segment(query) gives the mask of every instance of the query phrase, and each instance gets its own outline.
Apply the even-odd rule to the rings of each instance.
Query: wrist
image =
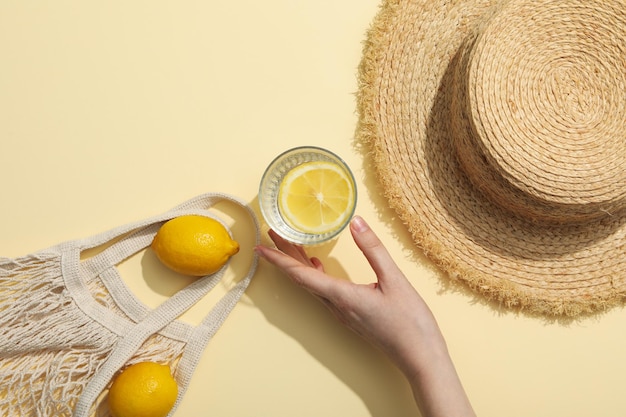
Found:
[[[421,413],[425,417],[455,416],[476,417],[464,390],[446,346],[444,342],[418,355],[420,359],[406,365],[402,370],[410,385]]]
[[[435,337],[427,344],[416,344],[409,351],[402,354],[397,362],[397,365],[411,384],[418,383],[422,380],[429,377],[429,375],[438,374],[443,370],[453,366],[445,341],[442,337]]]

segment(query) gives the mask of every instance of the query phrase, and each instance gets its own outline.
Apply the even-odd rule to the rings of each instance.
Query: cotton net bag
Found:
[[[227,285],[222,279],[229,264],[214,274],[197,279],[154,308],[147,307],[130,290],[120,276],[117,267],[121,262],[150,245],[157,231],[164,222],[179,216],[192,214],[214,218],[230,230],[211,208],[220,203],[231,204],[235,210],[242,209],[252,220],[248,229],[260,241],[259,225],[253,210],[235,197],[224,194],[212,193],[196,197],[161,215],[127,225],[84,239],[67,242],[17,259],[0,258],[0,416],[110,416],[106,401],[107,390],[114,376],[127,365],[144,361],[151,361],[170,365],[179,388],[178,398],[170,414],[178,407],[205,347],[226,319],[248,286],[257,267],[257,256],[253,255],[248,272]],[[211,291],[221,281],[227,290],[198,325],[191,325],[177,318]]]
[[[386,196],[411,233],[418,247],[455,282],[464,283],[480,295],[517,311],[553,317],[580,316],[623,304],[626,291],[626,21],[626,2],[617,0],[484,1],[385,0],[367,36],[359,74],[358,108],[360,117],[357,136],[371,156]]]

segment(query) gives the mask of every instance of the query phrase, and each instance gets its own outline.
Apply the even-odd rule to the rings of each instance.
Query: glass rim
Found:
[[[328,149],[317,146],[307,145],[290,148],[277,155],[267,166],[260,181],[258,194],[259,206],[262,216],[267,224],[273,231],[286,240],[299,245],[314,246],[330,241],[339,235],[349,224],[355,212],[358,199],[358,193],[356,180],[352,171],[343,158]],[[292,230],[296,236],[289,235],[280,230],[275,224],[276,220],[272,214],[267,212],[268,209],[276,209],[273,207],[266,208],[262,197],[267,194],[266,180],[276,169],[277,165],[291,155],[296,155],[309,152],[322,155],[329,158],[339,165],[346,173],[350,179],[353,191],[352,208],[346,217],[346,221],[334,230],[318,234],[302,232],[291,227],[282,219],[288,229]],[[283,216],[278,213],[281,218]]]

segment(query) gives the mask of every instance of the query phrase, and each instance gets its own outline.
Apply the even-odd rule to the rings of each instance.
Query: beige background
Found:
[[[193,196],[211,191],[231,193],[254,205],[260,176],[272,158],[287,148],[308,144],[326,147],[341,155],[353,168],[359,184],[358,213],[367,218],[438,317],[459,372],[478,414],[483,417],[550,416],[620,416],[626,415],[624,310],[617,309],[595,318],[569,324],[552,323],[504,312],[469,294],[446,289],[445,278],[430,267],[382,198],[366,159],[354,144],[356,75],[366,30],[377,12],[378,0],[335,0],[198,1],[20,2],[1,0],[0,5],[0,177],[2,181],[0,215],[0,256],[15,257],[67,240],[82,237],[162,212]],[[384,357],[337,323],[319,303],[263,262],[243,300],[208,347],[177,416],[418,416],[406,382]],[[123,276],[144,301],[155,306],[185,281],[168,273],[146,252],[121,265]],[[361,283],[373,280],[371,273],[346,232],[335,243],[315,249],[314,253],[326,259],[329,271]],[[250,258],[251,235],[238,226],[239,237],[245,246],[237,260],[244,267]],[[184,317],[194,323],[209,306],[208,298]]]

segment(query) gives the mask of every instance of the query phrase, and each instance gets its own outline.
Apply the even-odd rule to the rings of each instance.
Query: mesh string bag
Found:
[[[256,269],[258,258],[254,255],[246,276],[238,279],[216,303],[199,324],[192,325],[176,319],[210,292],[222,279],[228,264],[214,274],[197,279],[154,308],[150,308],[138,300],[122,280],[117,267],[121,262],[150,245],[155,234],[165,221],[183,215],[194,214],[214,218],[228,228],[210,209],[217,203],[227,202],[244,208],[254,222],[256,242],[260,242],[260,231],[256,215],[246,204],[229,195],[212,193],[196,197],[160,215],[84,239],[71,241],[15,259],[0,258],[0,416],[109,416],[105,400],[107,388],[115,374],[126,366],[137,362],[152,361],[170,365],[179,388],[178,398],[170,414],[174,412],[184,395],[204,348],[226,319],[246,289]],[[91,257],[81,257],[87,250],[105,247]]]

